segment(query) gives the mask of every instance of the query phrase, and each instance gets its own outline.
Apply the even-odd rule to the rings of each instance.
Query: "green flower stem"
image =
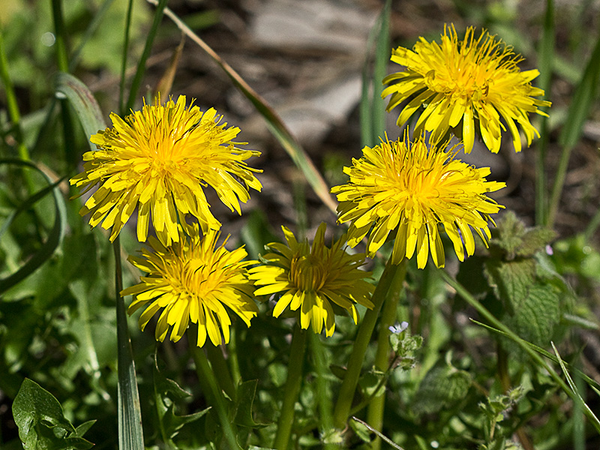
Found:
[[[129,333],[124,298],[119,294],[123,290],[120,240],[118,236],[113,244],[115,263],[116,308],[117,318],[118,358],[118,428],[119,448],[135,450],[144,450],[141,410],[134,361]]]
[[[294,418],[294,407],[300,391],[302,380],[303,365],[307,336],[307,331],[302,330],[297,323],[294,328],[291,345],[290,356],[288,367],[288,371],[282,408],[278,423],[277,431],[274,444],[274,448],[278,450],[287,450],[289,445]]]
[[[207,345],[207,354],[220,388],[233,400],[235,401],[236,391],[229,369],[228,364],[224,357],[221,347],[216,347],[211,345]]]
[[[320,335],[314,333],[310,333],[310,342],[311,350],[314,360],[316,375],[316,386],[320,419],[321,434],[326,438],[333,428],[332,408],[329,385],[327,380],[326,359]],[[324,448],[327,450],[333,450],[338,448],[331,443],[325,443]]]
[[[238,334],[236,328],[231,328],[230,333],[231,333],[230,340],[228,347],[230,365],[232,380],[235,386],[239,385],[242,380],[241,371],[238,356],[237,350],[238,346]]]
[[[387,372],[389,368],[390,346],[389,337],[391,332],[388,328],[396,323],[398,302],[402,291],[406,272],[406,264],[404,263],[404,272],[397,274],[394,278],[386,296],[379,327],[378,344],[375,360],[375,367],[382,372]],[[369,404],[367,416],[367,422],[374,428],[381,431],[383,427],[383,421],[385,401],[385,389],[378,389],[375,396]],[[381,440],[378,436],[371,444],[372,450],[379,450],[381,446]]]
[[[584,412],[595,429],[600,433],[600,421],[578,396],[546,361],[542,356],[535,351],[529,343],[521,338],[509,328],[500,321],[469,293],[469,291],[444,271],[440,271],[443,280],[450,286],[456,290],[456,292],[484,318],[488,321],[490,325],[500,331],[507,337],[519,345],[529,356],[534,362],[547,371],[551,377],[571,398],[574,402],[583,407]]]
[[[372,297],[374,308],[367,311],[359,329],[358,333],[348,365],[348,367],[338,397],[334,412],[334,426],[337,428],[344,428],[350,413],[355,390],[358,383],[359,378],[366,351],[369,344],[381,309],[388,292],[395,283],[395,278],[398,277],[404,279],[406,272],[406,262],[404,261],[397,266],[392,264],[390,259],[387,263],[384,271]]]
[[[237,450],[241,448],[237,442],[235,426],[229,417],[226,402],[223,393],[218,384],[215,376],[203,349],[198,347],[196,344],[197,339],[194,332],[189,340],[189,345],[196,367],[198,377],[198,381],[208,403],[216,409],[216,412],[229,448],[229,450]]]

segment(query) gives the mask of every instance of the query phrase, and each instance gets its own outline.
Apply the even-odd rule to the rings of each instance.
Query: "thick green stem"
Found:
[[[366,351],[369,344],[381,309],[388,292],[393,284],[396,277],[404,279],[406,271],[406,260],[399,265],[393,265],[390,258],[375,290],[372,300],[374,304],[374,308],[367,311],[358,332],[345,376],[338,397],[334,412],[334,426],[338,428],[344,428],[349,416],[356,387],[358,382]]]
[[[315,365],[317,394],[320,417],[320,421],[321,435],[325,437],[330,433],[333,428],[332,407],[329,385],[326,373],[326,359],[320,335],[314,333],[310,333],[311,352],[313,356]],[[324,448],[327,450],[335,450],[337,447],[330,443],[325,443]]]
[[[189,345],[195,364],[200,386],[210,406],[215,408],[227,445],[229,450],[237,450],[241,448],[237,442],[235,426],[230,419],[227,409],[226,401],[224,397],[223,392],[218,385],[215,375],[202,348],[199,348],[196,344],[196,335],[189,339]]]
[[[378,345],[375,360],[375,368],[383,372],[387,372],[389,368],[390,346],[389,338],[390,332],[389,327],[396,322],[398,302],[402,291],[406,272],[405,271],[394,277],[392,284],[387,293],[379,326],[378,341]],[[367,416],[367,422],[374,428],[378,430],[383,430],[383,420],[385,404],[385,389],[380,389],[369,404]],[[381,440],[378,436],[371,444],[372,450],[379,450],[381,446]]]
[[[285,388],[284,399],[280,416],[278,422],[278,426],[274,444],[274,448],[278,450],[287,450],[289,443],[294,420],[294,407],[300,391],[302,380],[303,366],[307,335],[308,332],[303,330],[297,324],[293,332],[288,369],[288,373]]]
[[[210,362],[217,380],[220,387],[231,399],[235,401],[236,391],[229,369],[227,362],[224,357],[222,349],[211,345],[207,345],[207,351]]]

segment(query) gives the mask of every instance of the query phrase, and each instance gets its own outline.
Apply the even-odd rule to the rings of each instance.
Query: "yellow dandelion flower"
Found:
[[[215,230],[208,230],[203,238],[199,237],[197,225],[194,233],[187,237],[180,229],[180,239],[171,246],[165,246],[151,235],[149,241],[152,251],[146,249],[142,250],[143,257],[129,256],[129,262],[148,274],[139,283],[122,291],[121,296],[134,295],[134,299],[128,309],[130,315],[140,308],[146,306],[139,319],[140,327],[143,331],[150,319],[162,308],[155,332],[156,339],[162,342],[171,328],[170,339],[175,342],[179,340],[188,327],[190,321],[198,326],[197,346],[201,347],[206,343],[207,334],[214,346],[229,342],[231,321],[225,306],[236,314],[249,326],[252,318],[257,315],[258,309],[253,300],[253,283],[247,279],[247,267],[256,261],[243,261],[247,254],[243,247],[228,251],[223,244],[216,246],[220,233]]]
[[[91,136],[91,142],[97,145],[99,150],[84,153],[84,172],[72,178],[69,182],[79,187],[86,187],[86,192],[99,184],[98,190],[89,198],[80,212],[81,215],[92,213],[89,223],[93,228],[101,222],[104,229],[112,228],[111,241],[115,239],[138,205],[137,237],[140,242],[146,241],[151,220],[158,237],[166,245],[179,240],[177,224],[186,213],[196,217],[204,230],[220,228],[220,224],[211,212],[203,188],[209,185],[215,190],[222,202],[232,210],[240,214],[240,203],[249,200],[249,188],[260,191],[262,186],[253,173],[259,170],[248,167],[244,160],[260,154],[256,151],[239,149],[233,141],[241,130],[219,123],[222,118],[212,108],[205,112],[192,104],[186,108],[186,96],[180,96],[176,103],[171,100],[162,105],[159,96],[153,105],[147,105],[123,119],[115,114],[110,114],[114,126]]]
[[[444,250],[438,224],[442,224],[460,261],[474,253],[475,243],[471,227],[480,236],[486,245],[491,236],[487,221],[493,222],[489,215],[497,212],[503,207],[483,194],[501,189],[506,183],[488,182],[485,177],[490,174],[489,168],[476,168],[456,159],[456,146],[447,152],[431,143],[429,150],[423,136],[411,143],[406,132],[404,138],[393,142],[386,141],[372,148],[364,147],[362,158],[353,160],[353,167],[345,167],[344,171],[350,178],[348,183],[331,189],[340,203],[338,207],[339,223],[350,222],[348,245],[354,247],[370,232],[366,251],[372,257],[385,242],[389,234],[396,230],[392,259],[393,264],[399,264],[405,257],[410,259],[416,251],[418,268],[425,267],[430,252],[436,267],[443,267],[445,262]]]
[[[400,127],[423,106],[423,110],[414,128],[414,137],[425,131],[433,132],[435,139],[442,139],[450,129],[461,134],[466,154],[472,151],[477,121],[483,142],[494,153],[498,152],[501,144],[501,132],[505,127],[500,118],[504,121],[511,133],[515,150],[519,152],[522,147],[519,127],[523,130],[529,146],[535,134],[539,138],[539,133],[529,121],[528,112],[548,116],[537,107],[550,106],[550,102],[532,98],[544,95],[544,90],[531,86],[530,82],[540,74],[538,70],[519,71],[518,63],[524,59],[503,43],[484,31],[476,39],[474,28],[468,27],[464,40],[458,41],[456,29],[452,26],[444,28],[441,45],[420,38],[413,50],[399,47],[393,51],[391,61],[406,67],[403,71],[389,75],[383,80],[384,84],[391,84],[382,93],[383,98],[391,94],[387,108],[388,112],[406,100],[410,100],[399,116],[397,123]]]
[[[370,300],[374,286],[366,281],[371,274],[359,269],[364,263],[364,254],[348,254],[345,249],[346,235],[334,242],[328,248],[324,242],[326,226],[323,222],[319,227],[311,248],[307,240],[298,242],[292,232],[286,227],[282,227],[288,245],[273,243],[268,245],[270,252],[261,257],[265,263],[251,269],[249,277],[259,288],[255,291],[254,295],[281,295],[273,311],[273,317],[279,317],[288,306],[294,311],[300,309],[300,327],[307,330],[311,323],[314,333],[320,333],[325,326],[326,336],[331,336],[335,330],[334,312],[331,302],[347,310],[351,315],[355,323],[359,320],[355,302],[372,309],[373,304]]]

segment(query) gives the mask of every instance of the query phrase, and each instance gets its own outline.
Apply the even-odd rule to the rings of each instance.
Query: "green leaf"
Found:
[[[54,199],[55,213],[54,225],[47,239],[41,246],[39,250],[18,270],[12,274],[0,280],[0,294],[7,290],[32,274],[46,261],[50,258],[56,249],[61,244],[66,228],[66,208],[62,194],[56,185],[52,190]],[[31,162],[15,159],[0,159],[0,165],[3,164],[17,165],[32,168],[39,172],[47,181],[50,186],[54,183],[44,172]]]
[[[55,83],[55,90],[59,95],[63,95],[68,99],[75,110],[86,135],[91,151],[95,150],[95,145],[89,142],[89,137],[106,128],[106,124],[99,106],[90,90],[78,78],[66,73],[58,73]]]
[[[543,249],[556,238],[556,233],[552,230],[548,228],[539,226],[532,228],[526,228],[525,224],[511,211],[507,211],[503,218],[499,223],[490,244],[492,254],[494,247],[499,248],[505,255],[505,259],[511,260],[517,257],[530,257],[539,251]]]
[[[25,378],[14,401],[12,409],[15,422],[19,429],[19,436],[25,450],[89,449],[94,445],[81,437],[88,430],[93,423],[87,422],[75,429],[69,420],[65,418],[62,407],[55,397],[32,380]]]
[[[556,327],[560,320],[560,297],[559,292],[553,285],[537,283],[529,288],[527,295],[516,310],[514,316],[510,316],[503,318],[503,322],[519,335],[523,339],[539,346],[546,346],[548,345]]]
[[[496,259],[488,259],[484,265],[484,272],[488,280],[489,286],[492,288],[496,298],[502,302],[507,310],[511,315],[515,314],[520,305],[527,296],[530,288],[536,281],[536,262],[532,259],[526,259],[514,260],[510,262],[503,262]]]
[[[241,426],[252,428],[262,428],[268,425],[259,423],[256,422],[253,417],[253,405],[256,393],[256,388],[259,380],[253,380],[251,381],[243,382],[238,387],[236,397],[237,399],[236,404],[235,423]]]
[[[467,372],[455,368],[446,361],[441,361],[429,370],[420,384],[415,397],[419,401],[414,404],[413,410],[417,414],[437,413],[446,407],[450,407],[465,397],[472,383],[471,375]]]
[[[158,368],[158,361],[155,353],[154,357],[153,378],[155,401],[158,415],[159,425],[161,428],[161,433],[167,444],[177,447],[173,441],[183,427],[187,424],[194,422],[204,416],[210,409],[210,407],[198,412],[187,415],[176,415],[176,402],[191,397],[191,394],[185,390],[175,381],[166,377]]]

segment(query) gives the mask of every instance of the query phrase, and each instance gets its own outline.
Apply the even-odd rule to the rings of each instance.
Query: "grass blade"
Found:
[[[97,132],[106,128],[106,124],[99,106],[91,92],[84,83],[72,75],[65,73],[59,73],[56,78],[55,89],[59,96],[63,96],[67,98],[75,110],[88,140],[91,150],[95,150],[95,145],[89,142],[89,137]]]
[[[599,37],[592,52],[580,81],[577,86],[568,111],[567,118],[560,137],[560,142],[563,148],[550,201],[550,208],[549,212],[548,225],[552,226],[554,222],[563,188],[571,152],[581,136],[584,123],[588,116],[591,106],[595,100],[600,76],[600,37]]]
[[[130,88],[128,100],[123,111],[121,111],[122,115],[125,115],[134,105],[144,74],[145,74],[146,62],[150,55],[151,49],[166,7],[168,0],[160,0],[157,4],[157,8],[155,12],[153,23],[149,32],[143,52],[139,60],[137,70],[135,74]],[[130,24],[127,23],[128,29]]]
[[[118,432],[119,450],[144,450],[144,445],[140,402],[134,360],[128,328],[126,310],[124,299],[120,294],[123,289],[120,240],[118,235],[113,244],[113,250],[115,261],[115,272],[117,323],[118,357]]]
[[[228,76],[234,84],[250,101],[265,120],[268,128],[285,150],[296,165],[300,168],[308,182],[324,204],[335,214],[336,208],[336,203],[329,192],[329,188],[310,158],[305,152],[278,115],[268,103],[245,82],[242,77],[196,34],[173,12],[169,8],[165,8],[164,12],[177,26],[180,30],[207,53],[221,68]],[[157,5],[157,0],[147,0],[150,4]]]
[[[540,87],[546,94],[545,98],[547,99],[550,92],[555,42],[554,9],[554,0],[547,0],[542,37],[539,53],[539,64],[540,76],[538,82]],[[543,226],[547,221],[547,197],[545,167],[546,155],[549,138],[549,134],[548,117],[541,116],[541,138],[537,145],[536,162],[536,223]]]
[[[362,91],[360,107],[361,141],[363,146],[372,146],[377,144],[377,137],[382,135],[385,130],[385,103],[381,96],[383,89],[382,80],[385,75],[390,54],[389,29],[389,21],[392,3],[388,0],[369,35],[367,45],[367,54],[362,74]],[[375,46],[375,55],[372,74],[371,70],[371,51]]]

